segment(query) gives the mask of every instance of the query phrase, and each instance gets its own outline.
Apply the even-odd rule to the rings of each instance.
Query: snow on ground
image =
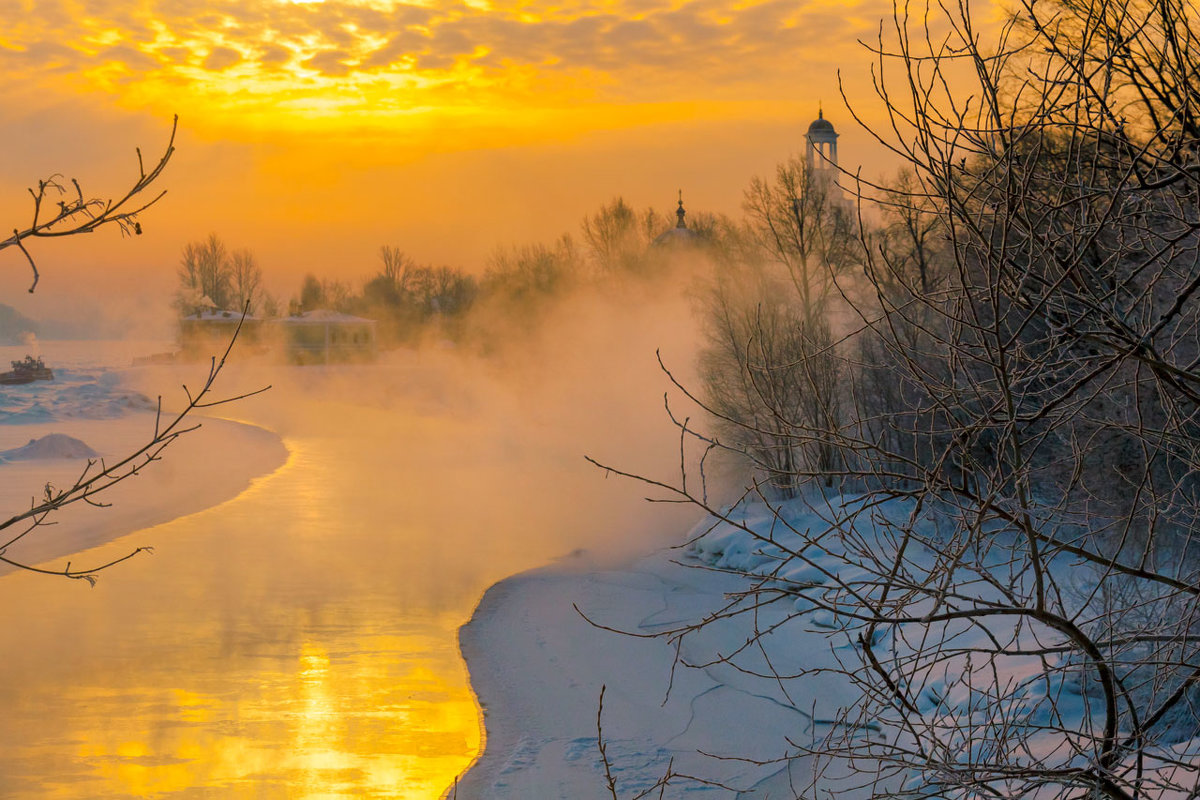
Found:
[[[100,455],[84,442],[68,435],[59,433],[52,433],[29,441],[26,445],[6,450],[0,452],[0,462],[45,459],[86,459],[98,457]]]
[[[125,353],[105,365],[107,351],[93,346],[62,350],[61,360],[46,357],[56,379],[0,388],[0,516],[5,519],[27,508],[44,494],[46,483],[59,487],[71,486],[87,466],[89,458],[113,462],[145,444],[154,434],[156,401],[128,387],[120,369],[129,363]],[[256,477],[273,471],[285,462],[288,452],[277,435],[258,427],[220,419],[196,417],[202,428],[180,438],[139,475],[112,488],[102,499],[111,506],[100,508],[80,502],[57,513],[55,525],[43,527],[6,551],[8,556],[29,564],[58,558],[151,526],[213,506],[239,494]],[[164,377],[163,393],[179,391],[173,377]],[[198,365],[198,372],[207,373],[207,365]],[[143,384],[154,380],[138,375]]]
[[[722,662],[695,669],[678,666],[672,674],[675,652],[665,640],[630,636],[598,628],[586,620],[638,635],[653,634],[693,622],[727,604],[726,593],[746,588],[744,578],[699,568],[696,551],[668,550],[650,555],[620,569],[597,569],[584,553],[545,568],[512,577],[489,589],[459,638],[484,715],[486,750],[457,786],[457,799],[610,798],[598,749],[597,713],[601,685],[606,686],[602,720],[608,758],[620,798],[631,798],[655,784],[668,770],[721,784],[676,779],[665,796],[772,798],[794,796],[784,791],[789,784],[804,785],[806,762],[754,764],[740,758],[773,759],[794,751],[787,739],[809,743],[828,732],[823,723],[853,698],[848,685],[836,676],[811,676],[785,694],[781,686],[746,674]],[[834,665],[841,649],[852,646],[843,633],[839,642],[828,629],[807,624],[781,636],[772,656],[812,666]],[[722,621],[684,638],[679,656],[686,662],[707,662],[744,644],[747,630],[737,621]]]
[[[459,639],[484,716],[486,751],[462,778],[454,796],[465,800],[523,798],[610,798],[598,745],[597,714],[601,686],[607,686],[603,710],[603,736],[619,799],[636,798],[670,770],[714,783],[674,780],[663,796],[709,798],[792,798],[806,795],[814,764],[805,758],[778,760],[828,736],[881,736],[877,719],[840,715],[860,698],[845,673],[864,664],[854,626],[794,595],[756,611],[711,623],[679,639],[679,656],[665,639],[643,637],[696,623],[729,606],[750,581],[735,570],[813,586],[857,579],[856,558],[832,537],[805,548],[805,559],[788,560],[784,550],[800,548],[798,532],[826,530],[826,520],[798,501],[779,512],[794,532],[780,531],[779,518],[750,503],[729,514],[776,543],[766,543],[728,523],[696,526],[686,547],[654,553],[619,569],[599,568],[584,554],[503,581],[487,591]],[[1084,727],[1088,702],[1066,671],[1056,673],[1058,686],[1017,657],[999,664],[1008,718],[1043,725],[1049,709],[1068,726]],[[917,700],[923,714],[970,719],[973,698],[929,680]],[[822,791],[847,800],[870,793],[835,765],[819,779]],[[863,541],[886,556],[893,545],[883,528],[864,530]],[[877,511],[874,519],[906,517],[911,508],[901,501]],[[958,648],[987,645],[979,632],[956,633]],[[906,649],[903,643],[877,639],[876,653]],[[766,632],[762,648],[745,646],[755,628]],[[1056,735],[1031,745],[1052,748],[1062,738]],[[721,658],[739,651],[735,667]],[[914,554],[915,569],[932,569]],[[1200,745],[1194,740],[1183,748],[1193,754]],[[965,740],[960,755],[971,757]]]

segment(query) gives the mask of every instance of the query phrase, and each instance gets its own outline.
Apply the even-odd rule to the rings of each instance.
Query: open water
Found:
[[[637,525],[642,506],[637,488],[602,476],[581,459],[588,446],[573,433],[596,428],[590,421],[527,412],[520,394],[491,393],[463,374],[413,357],[391,365],[331,369],[246,367],[227,375],[232,392],[274,382],[269,394],[218,410],[224,414],[278,431],[291,454],[284,465],[229,502],[114,541],[95,556],[152,544],[156,551],[105,573],[97,586],[17,572],[0,579],[0,796],[7,798],[438,798],[477,754],[481,741],[480,718],[458,650],[456,633],[487,586],[508,574],[546,562],[577,546],[595,546]],[[129,348],[44,342],[47,363],[87,384],[82,405],[138,403],[138,392],[168,391],[205,370],[203,364],[105,377],[128,362]],[[71,413],[60,388],[43,390],[38,418]],[[14,394],[0,414],[23,410]],[[670,463],[672,434],[667,432],[663,454]],[[0,357],[17,358],[23,349],[9,347]],[[231,464],[238,453],[212,453]]]

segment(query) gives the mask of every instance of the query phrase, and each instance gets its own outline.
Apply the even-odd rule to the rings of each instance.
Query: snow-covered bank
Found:
[[[618,798],[658,797],[657,780],[676,774],[664,796],[779,799],[829,794],[846,800],[896,791],[936,792],[951,770],[984,770],[1010,748],[1019,767],[1054,782],[1063,763],[1075,768],[1105,743],[1093,720],[1103,719],[1094,678],[1067,654],[1062,633],[1019,620],[1019,608],[998,605],[1033,579],[1011,567],[1023,540],[993,529],[971,578],[942,591],[946,605],[914,604],[895,625],[869,625],[869,610],[888,586],[935,592],[954,573],[942,562],[945,510],[919,511],[905,498],[876,504],[845,496],[825,498],[823,506],[798,500],[772,508],[749,502],[728,513],[729,521],[695,529],[687,547],[654,553],[619,569],[600,569],[581,556],[503,581],[487,593],[459,638],[484,715],[487,749],[457,787],[458,798],[612,798],[598,744],[597,715],[601,686],[607,686],[601,722]],[[1130,755],[1127,774],[1144,776],[1166,795],[1193,782],[1200,759],[1194,712],[1184,707],[1145,750],[1145,769]],[[1045,560],[1046,570],[1082,622],[1097,571],[1085,562],[1062,557]],[[933,761],[909,744],[927,729],[947,743]],[[871,684],[882,662],[890,668],[883,691]],[[889,570],[904,568],[903,580],[888,584]]]
[[[8,518],[44,495],[46,485],[63,488],[74,484],[91,458],[112,464],[149,442],[155,434],[155,402],[129,384],[121,365],[129,363],[128,350],[119,343],[58,343],[45,343],[53,353],[54,380],[0,388],[0,516]],[[96,498],[105,508],[78,502],[55,515],[52,525],[43,526],[5,551],[10,558],[32,564],[63,557],[124,535],[214,506],[241,493],[255,478],[274,471],[287,459],[287,450],[279,436],[260,427],[216,418],[194,417],[186,427],[198,424],[202,427],[181,437],[164,451],[160,460]],[[176,384],[163,375],[150,382],[168,387]]]
[[[457,798],[610,798],[598,747],[597,715],[601,686],[606,686],[602,722],[607,754],[620,797],[632,797],[652,786],[669,771],[715,782],[711,784],[679,778],[672,782],[668,796],[772,798],[791,782],[802,786],[804,762],[758,764],[709,756],[776,758],[790,751],[787,739],[808,741],[825,733],[811,721],[828,717],[848,699],[850,689],[839,679],[815,677],[805,683],[805,696],[784,696],[778,686],[720,663],[694,669],[673,666],[676,652],[665,640],[633,637],[601,629],[584,619],[637,634],[651,634],[693,622],[727,604],[726,593],[745,588],[744,578],[694,567],[696,562],[683,551],[666,549],[617,569],[595,569],[584,554],[506,580],[489,589],[460,635],[461,647],[483,710],[486,733],[485,751],[457,785]],[[737,623],[721,622],[686,637],[680,655],[684,661],[707,661],[717,652],[728,653],[745,642],[746,630]],[[814,666],[837,657],[827,630],[813,628],[794,637],[787,651]]]
[[[139,530],[200,511],[237,496],[256,478],[274,471],[286,461],[288,451],[278,436],[262,428],[226,420],[203,418],[201,428],[180,438],[165,451],[162,458],[136,476],[110,489],[100,500],[111,505],[99,508],[80,502],[57,513],[54,525],[45,526],[7,551],[9,556],[27,563],[39,563],[66,556]],[[134,450],[154,435],[154,413],[138,412],[112,420],[68,420],[31,425],[0,425],[0,450],[11,450],[51,434],[64,434],[83,442],[109,462]],[[74,482],[87,464],[87,458],[36,458],[0,462],[0,508],[6,517],[27,507],[42,494],[47,483],[63,488]],[[145,545],[164,545],[168,543],[146,540]]]

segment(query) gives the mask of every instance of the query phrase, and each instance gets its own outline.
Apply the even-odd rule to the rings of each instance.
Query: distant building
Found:
[[[838,149],[837,140],[839,136],[830,122],[823,117],[823,109],[819,109],[818,118],[811,123],[806,134],[806,156],[808,168],[816,174],[822,174],[836,179],[838,171]]]
[[[283,318],[273,323],[279,334],[286,358],[293,363],[310,364],[357,362],[374,360],[377,354],[376,321],[330,310],[316,309]]]
[[[845,203],[846,199],[838,182],[841,175],[838,160],[838,134],[831,123],[823,117],[823,110],[819,108],[818,118],[811,123],[806,134],[806,160],[809,173],[815,181],[823,182],[827,187],[827,198],[838,203]]]
[[[813,179],[827,184],[824,196],[838,205],[845,205],[847,201],[838,182],[841,175],[838,157],[838,135],[832,123],[824,118],[823,110],[819,105],[817,118],[811,122],[805,135],[805,157],[808,170]],[[712,244],[711,239],[700,231],[689,227],[686,220],[686,213],[680,189],[676,213],[677,221],[675,226],[656,237],[652,244],[652,248],[665,252],[707,248]],[[800,202],[798,198],[792,198],[793,204]]]
[[[239,349],[249,346],[254,347],[260,343],[262,320],[252,315],[243,316],[242,312],[209,308],[184,317],[180,321],[180,350],[184,358],[208,357],[225,351],[240,325],[242,330],[238,334]]]
[[[688,227],[686,220],[686,214],[682,198],[682,190],[679,191],[678,207],[676,211],[677,221],[675,226],[656,237],[653,243],[653,247],[674,249],[699,247],[706,243],[705,237],[699,232]]]

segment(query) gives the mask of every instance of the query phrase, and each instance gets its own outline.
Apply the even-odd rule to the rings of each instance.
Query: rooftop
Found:
[[[701,234],[689,228],[686,223],[686,213],[682,199],[682,192],[680,189],[677,211],[676,209],[677,222],[675,226],[656,237],[653,243],[656,246],[691,245],[700,243],[703,239]]]
[[[227,321],[235,323],[242,319],[242,312],[229,310],[215,309],[207,309],[197,313],[191,314],[184,317],[185,320],[196,321]],[[245,317],[245,321],[257,321],[258,318],[248,313]]]
[[[811,123],[808,129],[809,134],[817,133],[837,135],[833,125],[829,121],[824,119],[823,114],[823,110],[819,109],[819,113],[818,118]]]
[[[372,324],[376,321],[327,309],[315,309],[310,311],[299,313],[284,318],[279,321],[285,324],[307,324],[330,323],[353,324]]]

